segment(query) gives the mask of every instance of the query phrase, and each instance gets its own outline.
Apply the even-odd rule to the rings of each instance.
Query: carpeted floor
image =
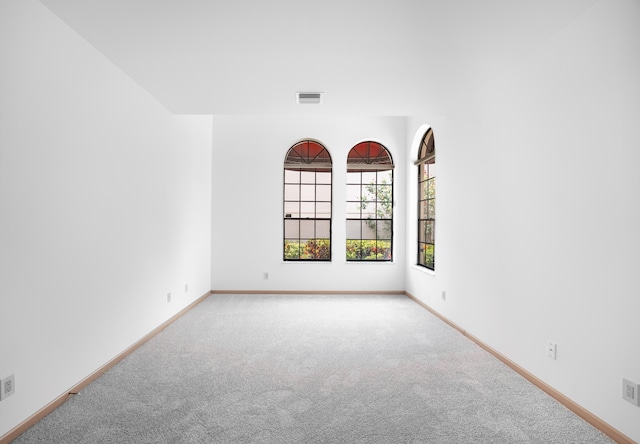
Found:
[[[404,296],[288,295],[215,295],[208,298],[17,439],[14,443],[479,443],[609,443],[613,442],[453,329]]]

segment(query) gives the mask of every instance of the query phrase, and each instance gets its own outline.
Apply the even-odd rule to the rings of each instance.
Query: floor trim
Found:
[[[347,295],[372,294],[382,294],[405,295],[488,352],[540,389],[597,429],[619,444],[637,444],[628,437],[543,381],[462,328],[428,305],[407,291],[297,291],[213,290],[206,293],[173,316],[132,345],[63,394],[58,397],[0,438],[0,444],[8,444],[85,387],[168,326],[211,294],[343,294]]]
[[[0,444],[8,444],[42,419],[103,374],[123,359],[163,330],[191,309],[211,295],[211,290],[191,303],[167,320],[101,367],[85,378],[66,392],[59,396],[4,435],[0,439]]]
[[[376,291],[329,291],[287,290],[212,290],[211,294],[280,294],[293,294],[291,295],[300,294],[325,295],[406,295],[406,292],[402,290]]]
[[[478,338],[474,336],[416,297],[409,292],[405,292],[406,296],[453,328],[457,330],[463,335],[491,354],[513,370],[550,396],[575,414],[619,444],[635,444],[637,443],[595,415],[549,385],[496,350],[491,347]]]

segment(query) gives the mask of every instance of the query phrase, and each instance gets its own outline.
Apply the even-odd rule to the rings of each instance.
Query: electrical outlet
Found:
[[[4,400],[15,393],[15,375],[12,374],[6,378],[1,380],[0,385],[0,400]]]
[[[623,379],[623,388],[622,397],[629,402],[637,406],[640,406],[640,397],[638,392],[640,389],[640,385],[633,382],[624,378]]]
[[[167,294],[167,303],[170,303],[171,301],[172,296],[170,292],[168,293]]]
[[[551,359],[555,360],[556,358],[557,348],[557,344],[554,343],[550,341],[547,341],[547,356]]]
[[[185,293],[188,293],[189,289],[189,288],[188,284],[185,284]]]
[[[446,301],[446,291],[444,290],[442,290],[441,295],[441,299],[444,301]]]
[[[264,272],[263,274],[263,278],[266,280],[270,279],[269,278],[269,272]]]

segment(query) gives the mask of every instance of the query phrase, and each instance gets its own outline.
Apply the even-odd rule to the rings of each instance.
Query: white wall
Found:
[[[640,442],[640,409],[621,399],[623,376],[640,383],[640,299],[639,294],[640,228],[640,149],[638,131],[640,112],[640,5],[636,0],[604,0],[597,3],[492,84],[459,106],[458,110],[434,128],[438,170],[436,270],[434,277],[409,266],[406,289],[470,332],[634,440]],[[549,360],[544,353],[547,339],[558,343],[557,360]],[[415,243],[415,233],[408,231],[408,244]],[[408,125],[414,132],[421,121],[413,120]],[[446,303],[439,298],[442,289],[448,290]],[[409,194],[408,203],[416,197]]]
[[[301,109],[301,116],[214,117],[213,180],[212,285],[213,290],[309,290],[318,291],[351,290],[404,290],[405,242],[404,238],[405,210],[404,186],[406,131],[404,118],[329,117],[302,115],[305,110]],[[284,262],[282,256],[283,216],[283,164],[285,154],[293,144],[304,138],[317,139],[325,145],[332,156],[333,170],[332,262],[328,263],[314,263]],[[374,140],[383,144],[390,152],[396,165],[395,208],[394,263],[345,263],[345,233],[346,159],[348,152],[354,145],[363,140]],[[271,273],[268,281],[263,278],[264,272]]]
[[[0,403],[0,437],[197,298],[210,290],[210,239],[211,117],[175,117],[39,3],[33,0],[2,0],[0,8],[0,377],[16,374],[16,393]],[[168,291],[174,292],[172,304],[165,302]]]

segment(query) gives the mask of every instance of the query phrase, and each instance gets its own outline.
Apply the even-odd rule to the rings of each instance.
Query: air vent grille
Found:
[[[317,104],[321,103],[322,93],[318,92],[298,92],[296,94],[297,98],[297,102],[301,104]]]

